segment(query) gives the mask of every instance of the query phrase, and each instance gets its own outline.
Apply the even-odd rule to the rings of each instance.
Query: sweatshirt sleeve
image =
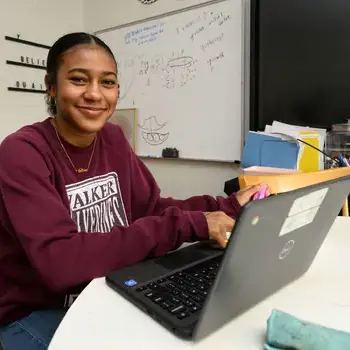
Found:
[[[200,211],[191,212],[171,206],[164,210],[161,216],[152,215],[135,220],[129,227],[114,227],[109,233],[89,232],[78,232],[77,227],[54,185],[54,181],[44,157],[34,145],[24,140],[8,137],[0,147],[0,188],[1,196],[0,219],[6,230],[14,235],[14,239],[18,240],[31,264],[36,270],[46,285],[53,291],[62,292],[76,286],[87,282],[94,278],[104,276],[111,271],[140,261],[149,256],[160,256],[180,246],[183,242],[204,239],[208,239],[208,229],[205,217]]]
[[[226,198],[219,196],[215,198],[208,195],[196,196],[183,200],[179,200],[172,198],[162,198],[160,195],[160,190],[153,176],[143,162],[132,152],[130,162],[132,166],[131,172],[133,184],[134,183],[140,184],[137,186],[137,192],[132,193],[132,198],[135,198],[134,207],[135,218],[141,217],[147,215],[161,215],[168,207],[177,207],[182,210],[189,211],[199,211],[204,212],[219,211],[223,211],[229,216],[235,218],[237,217],[241,207],[235,194],[233,194]],[[139,193],[141,187],[143,193]]]

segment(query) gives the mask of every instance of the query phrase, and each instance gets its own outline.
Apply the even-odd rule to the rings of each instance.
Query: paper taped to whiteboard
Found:
[[[298,198],[295,200],[292,206],[279,234],[279,236],[285,235],[309,224],[312,223],[315,218],[320,207],[321,206],[328,191],[328,187],[323,189],[319,190]]]

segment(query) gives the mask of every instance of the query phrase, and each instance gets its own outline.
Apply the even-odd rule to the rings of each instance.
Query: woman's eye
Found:
[[[104,80],[102,81],[103,85],[114,86],[116,85],[116,81],[112,80]]]
[[[84,84],[88,81],[84,78],[80,77],[73,77],[69,79],[74,83],[79,84]]]

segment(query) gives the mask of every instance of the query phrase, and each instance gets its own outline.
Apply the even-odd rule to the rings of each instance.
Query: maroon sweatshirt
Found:
[[[234,195],[228,198],[204,196],[193,197],[184,201],[160,197],[160,191],[150,172],[131,149],[120,128],[108,122],[98,134],[94,153],[88,173],[77,174],[68,159],[48,118],[43,122],[25,127],[7,137],[0,147],[0,325],[22,317],[39,308],[61,308],[69,306],[79,292],[94,278],[104,276],[111,271],[140,261],[148,257],[160,256],[180,246],[183,242],[208,239],[208,228],[203,211],[222,210],[234,218],[240,209],[239,203]],[[89,161],[93,145],[86,148],[74,147],[61,139],[76,168],[86,167]]]

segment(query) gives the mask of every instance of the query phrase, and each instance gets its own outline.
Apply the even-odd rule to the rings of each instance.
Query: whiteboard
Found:
[[[180,158],[226,161],[239,160],[241,156],[243,88],[243,20],[242,0],[228,0],[137,24],[124,26],[120,28],[96,34],[109,45],[117,60],[120,88],[120,97],[118,108],[138,108],[137,146],[137,155],[148,157],[160,157],[163,149],[169,147],[178,149]]]

